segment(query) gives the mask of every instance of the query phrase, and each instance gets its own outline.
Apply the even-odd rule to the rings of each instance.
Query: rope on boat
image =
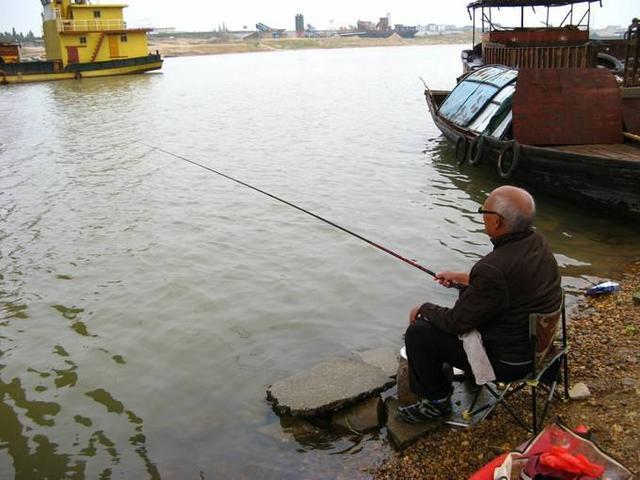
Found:
[[[422,271],[435,278],[437,277],[435,272],[383,246],[329,220],[286,200],[226,174],[182,156],[162,148],[150,145],[138,140],[134,142],[161,152],[201,168],[258,192],[298,210],[338,229],[367,243],[372,246]],[[458,285],[454,284],[455,289],[461,287]]]

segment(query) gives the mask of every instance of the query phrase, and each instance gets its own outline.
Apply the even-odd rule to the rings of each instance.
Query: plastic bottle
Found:
[[[614,292],[619,290],[619,284],[615,282],[611,281],[607,281],[602,283],[601,283],[592,287],[587,290],[586,295],[591,296],[601,295],[601,294]]]

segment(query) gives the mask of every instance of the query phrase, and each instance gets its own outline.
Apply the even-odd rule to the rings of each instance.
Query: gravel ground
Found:
[[[557,415],[571,428],[583,423],[591,428],[593,437],[599,446],[634,472],[640,472],[640,351],[637,344],[640,339],[640,305],[635,305],[632,296],[640,290],[640,261],[630,266],[621,283],[621,290],[613,294],[581,300],[569,319],[569,353],[570,383],[584,382],[591,391],[591,397],[584,400],[552,403],[547,421]],[[498,454],[515,448],[527,439],[527,435],[499,405],[489,418],[474,428],[464,430],[443,427],[370,470],[373,479],[457,479],[466,478]],[[517,408],[524,413],[526,397],[520,396],[516,402]]]

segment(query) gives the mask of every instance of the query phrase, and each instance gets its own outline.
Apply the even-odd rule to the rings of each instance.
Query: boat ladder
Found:
[[[91,61],[92,62],[94,62],[97,56],[105,37],[105,32],[101,32],[99,38],[95,47],[92,54]]]

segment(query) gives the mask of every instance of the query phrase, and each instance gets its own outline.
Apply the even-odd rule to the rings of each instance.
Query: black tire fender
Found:
[[[624,64],[620,60],[613,56],[605,53],[597,53],[597,66],[601,68],[606,68],[613,72],[620,72],[624,70]]]
[[[519,163],[520,151],[520,144],[514,141],[507,144],[501,151],[498,157],[497,166],[497,171],[499,176],[504,179],[509,179],[517,168]],[[505,169],[506,164],[505,160],[508,156],[510,151],[512,158],[510,165]]]
[[[464,135],[460,135],[456,141],[455,148],[455,156],[456,162],[460,167],[464,164],[467,159],[468,143]]]
[[[468,164],[474,166],[480,163],[483,157],[484,153],[485,135],[480,135],[475,138],[471,143],[469,147],[468,158]]]

